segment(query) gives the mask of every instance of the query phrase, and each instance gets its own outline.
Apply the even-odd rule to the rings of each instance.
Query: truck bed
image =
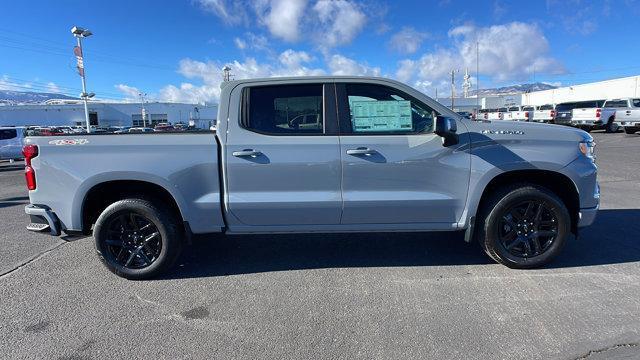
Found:
[[[183,217],[190,224],[193,233],[204,233],[220,231],[224,224],[221,211],[218,154],[218,143],[214,132],[200,133],[166,133],[103,135],[89,135],[85,134],[57,136],[27,137],[24,143],[38,145],[38,156],[31,161],[36,174],[37,189],[29,191],[30,203],[36,205],[45,205],[55,213],[63,230],[82,231],[82,212],[84,199],[94,186],[113,181],[137,182],[145,186],[159,185],[170,192],[179,207]]]

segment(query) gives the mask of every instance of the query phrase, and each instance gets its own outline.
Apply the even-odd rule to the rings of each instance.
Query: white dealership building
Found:
[[[85,125],[84,105],[81,101],[73,100],[50,100],[43,104],[8,105],[0,106],[0,126],[66,126]],[[217,105],[201,105],[182,103],[150,102],[144,104],[146,116],[145,122],[148,126],[160,123],[183,123],[202,128],[208,128],[215,125],[217,114]],[[104,127],[111,126],[143,126],[142,115],[142,103],[108,102],[100,102],[94,101],[89,103],[89,117],[92,125]]]
[[[534,105],[556,104],[568,102],[591,100],[602,100],[620,98],[640,98],[640,75],[628,77],[620,78],[597,82],[561,87],[554,89],[524,93],[507,94],[481,97],[454,98],[454,109],[457,111],[467,111],[472,112],[478,108],[485,109],[493,109],[503,107],[521,105]],[[451,103],[451,98],[441,98],[437,100],[444,105],[450,107]]]

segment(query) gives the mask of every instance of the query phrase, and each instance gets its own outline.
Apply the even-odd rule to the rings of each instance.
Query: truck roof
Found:
[[[280,77],[258,78],[245,79],[233,80],[221,83],[221,88],[228,86],[233,86],[241,84],[264,82],[271,82],[275,83],[292,81],[293,82],[305,81],[314,82],[331,82],[336,81],[340,82],[353,81],[358,81],[360,82],[369,80],[378,81],[383,81],[405,86],[409,86],[406,84],[389,78],[364,76],[293,76],[291,77]]]

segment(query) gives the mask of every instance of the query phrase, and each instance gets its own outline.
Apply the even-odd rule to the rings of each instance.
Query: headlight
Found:
[[[581,153],[588,158],[594,161],[595,161],[596,157],[595,152],[595,142],[591,141],[584,141],[579,143],[579,148]]]

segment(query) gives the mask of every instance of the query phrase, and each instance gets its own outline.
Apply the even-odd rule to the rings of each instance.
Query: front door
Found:
[[[225,155],[228,210],[237,221],[235,228],[246,226],[271,226],[290,227],[286,231],[310,225],[339,225],[342,205],[341,192],[341,168],[335,106],[335,93],[333,84],[301,84],[297,85],[253,86],[233,91],[242,91],[240,123],[231,123],[227,137]],[[327,101],[325,93],[330,97],[331,101]]]
[[[393,87],[366,83],[337,84],[339,117],[341,134],[340,138],[343,175],[343,224],[431,224],[425,227],[446,228],[460,220],[466,202],[470,172],[470,156],[468,152],[443,147],[441,138],[433,133],[437,112],[423,102]],[[464,126],[458,125],[459,132],[464,132]]]

